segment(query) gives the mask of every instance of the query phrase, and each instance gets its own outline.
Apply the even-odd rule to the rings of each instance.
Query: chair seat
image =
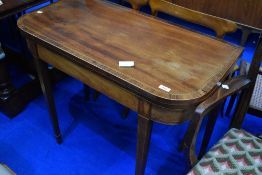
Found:
[[[10,170],[7,166],[0,164],[0,175],[15,175],[15,173]]]
[[[250,103],[250,107],[258,110],[262,111],[262,75],[259,74],[257,77],[257,79],[254,90],[252,96]]]
[[[232,128],[229,132],[228,131],[225,135],[215,146],[211,148],[211,149],[196,165],[187,175],[228,175],[258,175],[262,175],[262,139],[261,139],[250,134],[245,131]]]

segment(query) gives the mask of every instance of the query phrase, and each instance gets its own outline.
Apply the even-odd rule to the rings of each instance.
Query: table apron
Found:
[[[46,48],[41,45],[37,44],[36,47],[38,55],[38,58],[52,65],[56,68],[69,75],[81,81],[87,85],[102,93],[121,104],[136,112],[139,112],[139,103],[141,102],[150,104],[151,106],[149,113],[144,116],[149,116],[151,120],[161,123],[166,124],[178,124],[191,119],[193,113],[195,108],[194,106],[174,106],[174,108],[167,108],[162,106],[156,105],[144,99],[138,95],[122,87],[116,83],[107,79],[103,77],[97,73],[81,66],[58,54]]]

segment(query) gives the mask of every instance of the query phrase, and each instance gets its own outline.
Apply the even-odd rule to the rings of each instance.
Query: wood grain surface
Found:
[[[223,80],[234,64],[242,52],[242,48],[228,44],[219,40],[202,35],[142,14],[133,10],[108,3],[104,1],[94,0],[63,0],[42,9],[43,13],[39,14],[35,12],[31,14],[23,16],[18,22],[19,27],[27,37],[40,43],[44,46],[61,54],[71,61],[76,62],[106,78],[139,95],[156,103],[171,104],[195,104],[200,102],[207,98],[216,87],[217,82]],[[118,68],[118,61],[127,60],[135,61],[135,68]],[[166,92],[158,88],[160,84],[170,88],[171,92]]]
[[[191,9],[212,15],[223,18],[229,19],[244,25],[250,26],[255,28],[262,29],[262,1],[260,0],[173,0],[174,3]]]
[[[3,4],[3,5],[0,6],[0,19],[13,14],[21,11],[31,7],[38,4],[48,1],[49,0],[2,0]]]
[[[149,4],[152,12],[152,14],[156,15],[158,11],[159,12],[167,13],[168,14],[184,20],[192,23],[201,25],[211,29],[215,31],[217,37],[223,39],[224,35],[231,32],[235,32],[237,29],[237,24],[231,21],[206,14],[186,8],[175,4],[166,0],[149,0]]]

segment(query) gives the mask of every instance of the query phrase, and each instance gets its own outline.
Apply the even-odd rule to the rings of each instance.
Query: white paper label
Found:
[[[135,64],[134,61],[119,61],[119,67],[134,67]]]
[[[37,11],[38,14],[42,14],[44,12],[40,10]]]
[[[228,91],[229,87],[229,86],[225,84],[222,84],[222,88],[225,89],[227,89]]]
[[[3,2],[0,0],[0,5],[3,5]]]
[[[163,85],[161,85],[160,84],[159,89],[163,90],[167,92],[170,92],[171,90],[171,89]]]

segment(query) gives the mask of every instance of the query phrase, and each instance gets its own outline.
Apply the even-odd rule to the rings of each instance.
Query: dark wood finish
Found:
[[[245,46],[246,41],[247,41],[249,36],[252,32],[253,31],[249,28],[245,27],[241,27],[242,33],[242,35],[240,43],[241,46]]]
[[[242,92],[240,99],[236,108],[236,114],[235,114],[230,127],[240,128],[242,124],[245,115],[249,106],[249,102],[251,98],[255,83],[258,72],[259,74],[259,69],[262,58],[262,39],[260,36],[259,40],[251,66],[249,70],[248,76],[241,76],[228,81],[230,82],[224,84],[228,84],[230,88],[229,90],[222,90],[224,89],[219,90],[212,96],[197,107],[195,115],[189,129],[186,134],[186,138],[191,138],[192,133],[194,133],[193,139],[192,143],[190,147],[190,159],[192,164],[196,162],[195,147],[196,140],[198,131],[202,121],[206,114],[210,112],[215,106],[223,101],[227,97],[237,93]],[[205,150],[208,144],[208,139],[203,142],[201,150]],[[190,146],[191,141],[192,140],[188,139],[187,142]],[[210,126],[214,128],[214,124]]]
[[[29,8],[42,3],[45,2],[49,1],[47,0],[15,0],[2,0],[3,4],[3,5],[0,6],[0,19],[1,19],[14,14],[22,11]]]
[[[90,87],[88,87],[88,86],[84,84],[84,89],[85,99],[88,101],[90,98]]]
[[[181,6],[197,11],[207,14],[226,19],[231,20],[241,25],[257,29],[262,29],[262,17],[261,13],[262,9],[262,1],[260,0],[205,0],[164,0],[166,1],[175,3],[177,5]],[[132,5],[134,7],[138,7],[135,9],[139,9],[142,6],[147,4],[149,0],[128,0]],[[245,40],[244,38],[243,41]]]
[[[259,109],[252,105],[249,105],[249,107],[247,113],[249,113],[258,117],[262,117],[262,113],[261,109]],[[235,94],[235,95],[231,97],[229,103],[227,107],[226,114],[228,116],[229,116],[237,99],[236,100],[237,94]],[[242,60],[240,66],[240,73],[238,74],[245,76],[246,76],[249,68],[248,67],[248,63],[244,60]],[[259,72],[257,76],[261,76],[262,74],[261,68],[260,67]],[[250,101],[251,104],[253,102],[251,101]],[[252,98],[250,99],[252,100]],[[256,83],[257,85],[257,82]],[[253,97],[253,94],[252,95]]]
[[[202,145],[199,152],[198,157],[198,159],[200,159],[205,155],[207,147],[209,143],[209,141],[213,133],[213,132],[215,125],[216,122],[220,111],[221,111],[221,105],[223,105],[223,103],[222,103],[219,105],[211,111],[209,117],[208,115],[208,119],[206,127],[202,141]]]
[[[251,64],[247,76],[252,82],[251,88],[250,88],[242,93],[239,100],[237,105],[237,109],[233,117],[232,124],[231,122],[231,127],[239,128],[241,127],[244,120],[244,117],[248,109],[249,105],[252,95],[255,85],[257,75],[258,75],[261,62],[262,58],[262,41],[261,34],[260,36],[256,50]]]
[[[237,98],[237,94],[235,94],[231,96],[230,99],[230,100],[226,108],[226,110],[225,115],[228,116],[229,116],[233,108],[235,101]]]
[[[247,113],[254,115],[261,118],[262,116],[262,111],[259,109],[254,108],[250,107],[249,106]]]
[[[139,10],[141,7],[147,5],[149,0],[123,0],[121,1],[126,1],[130,3],[133,9]],[[171,0],[167,0],[165,1],[172,2],[172,0]]]
[[[121,115],[123,119],[129,118],[128,117],[130,110],[129,109],[125,107],[122,111],[122,115]]]
[[[152,121],[170,124],[178,124],[191,119],[196,106],[213,94],[218,87],[216,85],[218,81],[223,81],[231,71],[243,49],[210,37],[202,35],[142,14],[132,10],[103,1],[95,0],[64,0],[42,9],[43,13],[33,13],[20,18],[18,25],[24,35],[28,40],[29,45],[34,54],[36,60],[41,60],[78,79],[84,83],[138,113],[138,132],[137,161],[136,170],[137,174],[143,174],[146,162]],[[125,69],[117,67],[120,60],[135,60],[135,67]],[[158,88],[162,84],[172,89],[169,93]],[[52,96],[51,92],[47,92],[45,96]],[[54,106],[53,102],[49,100],[49,106]],[[47,77],[40,72],[38,76]]]
[[[223,37],[226,33],[235,31],[237,29],[237,25],[235,23],[223,19],[208,15],[195,11],[179,6],[176,5],[170,2],[163,0],[149,0],[149,4],[151,8],[153,16],[154,14],[155,16],[157,12],[163,12],[185,20],[194,23],[199,24],[212,29],[216,32],[217,36],[217,37],[222,39]],[[217,117],[219,111],[223,111],[222,105],[220,105],[220,108],[216,108],[216,110],[212,112],[212,117],[208,117],[208,123],[205,134],[204,133],[203,145],[207,145],[208,142],[212,134],[213,128],[216,121]],[[180,149],[184,149],[188,146],[185,145],[190,145],[193,140],[193,133],[187,133],[181,144]],[[202,147],[200,151],[200,155],[203,155],[204,150],[205,152],[206,147]],[[193,132],[190,128],[190,127],[194,127],[197,123],[193,123],[189,128],[189,131]]]
[[[247,70],[245,61],[242,61],[241,65],[240,74],[242,77],[246,77],[250,79],[250,88],[246,90],[242,93],[239,101],[238,102],[236,110],[238,112],[233,116],[233,120],[231,122],[231,127],[240,128],[241,128],[246,112],[257,112],[257,110],[249,107],[250,102],[255,85],[257,76],[260,72],[260,66],[262,54],[261,39],[260,37],[259,41],[258,46],[256,49],[254,57],[252,61],[252,66],[249,71],[249,75],[246,74],[246,70]],[[199,159],[200,158],[205,154],[210,138],[211,135],[215,126],[215,121],[217,117],[218,116],[213,114],[209,119],[210,122],[208,122],[203,139],[202,144],[199,155]],[[235,101],[231,99],[230,102],[228,109]],[[232,95],[234,99],[240,92]],[[230,111],[229,109],[228,114]]]
[[[227,97],[232,95],[233,94],[245,89],[250,88],[251,84],[251,80],[250,80],[245,77],[238,77],[224,82],[231,88],[228,90],[221,87],[211,96],[199,105],[197,107],[191,123],[189,129],[186,134],[187,138],[188,138],[187,143],[189,145],[185,145],[189,148],[190,152],[190,160],[192,165],[197,162],[197,157],[195,153],[195,147],[196,141],[201,124],[204,118],[210,111],[214,110],[214,106],[215,107],[224,101]],[[209,116],[213,118],[215,117],[213,116]],[[205,142],[206,145],[209,142]],[[190,139],[193,138],[193,140]]]
[[[212,15],[234,21],[240,24],[254,28],[262,29],[262,17],[261,13],[262,9],[262,1],[260,0],[206,0],[173,0],[174,3],[181,6]]]
[[[34,13],[20,20],[18,24],[21,30],[31,35],[35,35],[37,40],[44,41],[47,46],[54,45],[59,48],[59,52],[71,56],[74,52],[74,61],[91,68],[112,80],[116,81],[131,90],[159,104],[180,105],[196,103],[209,95],[210,91],[214,89],[216,83],[224,78],[223,75],[230,70],[236,59],[242,52],[241,48],[224,43],[178,27],[161,22],[157,20],[111,4],[92,0],[87,2],[82,0],[75,1],[82,7],[75,7],[72,2],[67,0],[62,3],[58,2],[51,6],[43,9],[44,14],[40,14]],[[118,60],[131,60],[135,61],[136,65],[134,69],[123,69],[118,67]],[[173,90],[168,93],[158,88],[161,83]],[[74,12],[84,19],[90,19],[80,21],[69,14]],[[165,39],[164,43],[159,46],[160,39]],[[172,37],[167,38],[161,33],[167,33],[167,35]],[[55,10],[59,6],[63,7],[62,10]],[[204,69],[198,68],[198,65],[206,68]],[[85,10],[90,11],[90,13],[84,13]],[[57,18],[50,18],[51,14]],[[188,47],[192,50],[188,53]],[[201,77],[201,79],[197,79],[193,77]],[[72,44],[72,37],[75,41]],[[98,13],[103,10],[103,14]],[[67,11],[69,15],[64,15]],[[65,25],[59,21],[64,21]],[[49,27],[43,27],[44,24]],[[184,70],[188,70],[186,74]],[[58,42],[53,43],[54,40]]]
[[[23,110],[29,99],[31,99],[31,95],[37,93],[37,92],[34,93],[30,92],[30,95],[27,96],[29,97],[23,98],[27,87],[28,90],[32,90],[32,88],[26,85],[20,89],[16,89],[11,82],[8,71],[6,67],[7,67],[7,58],[3,58],[5,59],[0,60],[0,108],[2,112],[6,115],[11,118],[15,117],[17,114]],[[26,1],[16,0],[1,0],[4,4],[0,6],[0,20],[15,14],[33,6],[41,3],[46,1],[48,0],[30,0]],[[36,84],[32,82],[31,85],[32,85]],[[9,18],[12,19],[16,19],[14,18]]]
[[[223,36],[227,33],[236,31],[237,27],[238,26],[234,23],[230,21],[205,14],[182,7],[174,4],[165,0],[149,0],[149,4],[151,8],[153,16],[154,14],[155,16],[158,11],[163,12],[177,17],[182,19],[193,23],[202,25],[212,29],[215,31],[218,38],[223,38]]]
[[[205,0],[172,0],[172,2],[178,5],[194,10],[215,16],[231,20],[239,24],[239,26],[242,31],[242,37],[240,43],[241,46],[244,46],[251,32],[257,32],[257,31],[262,29],[262,17],[261,13],[262,9],[262,1],[260,0]]]
[[[35,59],[35,63],[39,77],[40,82],[43,93],[48,106],[49,111],[51,120],[52,122],[53,128],[57,143],[62,143],[62,135],[61,135],[56,112],[55,104],[52,93],[52,87],[51,82],[49,76],[48,68],[48,64],[38,58],[38,55],[36,46],[29,42],[28,41],[28,45]]]
[[[3,59],[0,59],[0,97],[2,100],[7,99],[8,99],[15,90],[15,89],[11,83],[10,80],[8,72],[6,68],[6,62],[5,58],[1,58]]]
[[[148,2],[148,0],[127,0],[132,6],[133,9],[138,10],[142,7],[140,6],[143,6],[147,4]]]
[[[151,112],[151,105],[145,102],[141,101],[139,103],[138,115],[137,138],[138,138],[137,143],[137,147],[136,166],[136,175],[142,175],[144,174],[147,160],[147,157],[149,146],[151,135],[152,127]]]
[[[10,79],[7,69],[6,62],[6,58],[2,58],[1,60],[0,58],[0,109],[3,113],[11,118],[15,116],[15,115],[23,110],[24,106],[20,99],[20,96],[18,96],[17,91],[11,82]]]

